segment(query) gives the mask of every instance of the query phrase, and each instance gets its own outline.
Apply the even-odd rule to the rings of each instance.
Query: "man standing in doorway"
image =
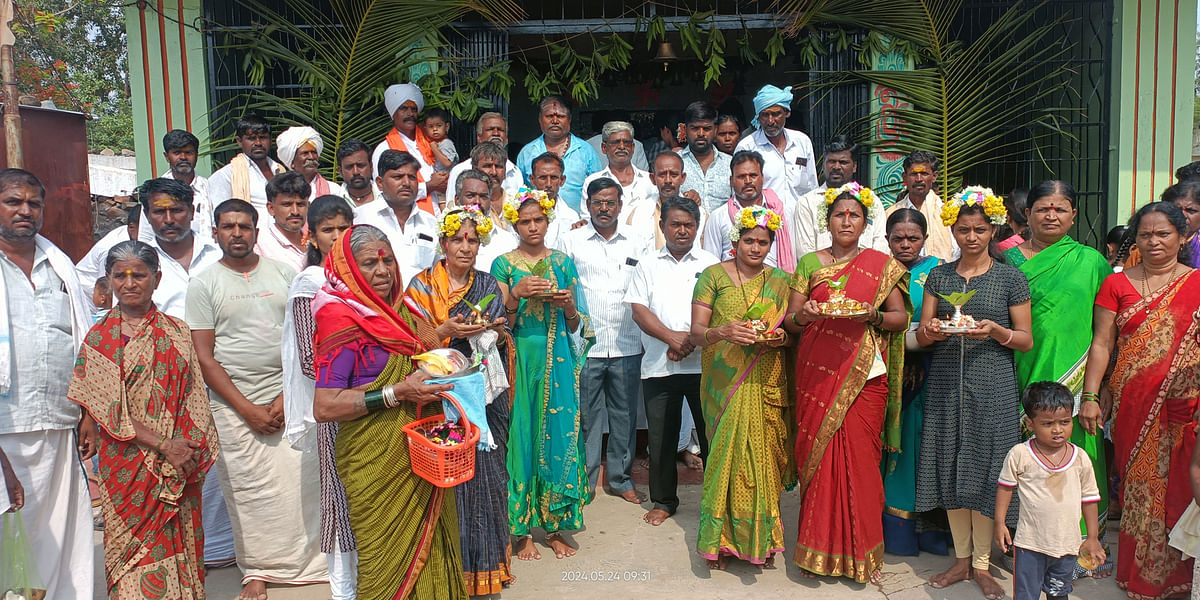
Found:
[[[225,166],[214,173],[209,180],[209,199],[218,204],[230,198],[237,198],[248,202],[257,210],[259,221],[266,222],[269,218],[266,207],[266,184],[274,176],[285,171],[286,167],[270,159],[271,132],[269,124],[259,116],[250,114],[236,122],[236,140],[241,151]]]

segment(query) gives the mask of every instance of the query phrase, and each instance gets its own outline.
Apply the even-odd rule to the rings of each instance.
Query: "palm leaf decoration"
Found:
[[[1017,2],[974,39],[952,40],[951,31],[961,12],[962,0],[777,0],[778,9],[791,19],[786,29],[794,34],[817,22],[877,32],[918,51],[915,70],[903,71],[857,70],[818,73],[811,81],[797,85],[811,95],[819,95],[843,84],[868,83],[892,88],[913,107],[901,115],[900,139],[887,141],[886,151],[907,153],[917,149],[932,151],[940,159],[939,183],[943,194],[958,190],[965,173],[990,161],[1028,153],[1031,143],[1040,155],[1039,144],[1050,136],[1074,137],[1062,127],[1074,109],[1060,107],[1055,100],[1062,92],[1072,67],[1065,60],[1071,45],[1047,42],[1066,17],[1047,19],[1038,11],[1044,3]]]
[[[489,108],[488,92],[495,91],[506,97],[513,82],[504,63],[494,64],[451,86],[447,84],[447,70],[455,67],[453,59],[438,52],[450,45],[441,32],[452,23],[473,12],[498,26],[525,18],[522,8],[513,0],[329,0],[329,11],[307,0],[287,0],[279,11],[260,0],[238,0],[254,17],[259,26],[243,30],[225,30],[225,43],[216,47],[244,55],[243,67],[248,71],[252,85],[262,85],[270,64],[285,64],[301,81],[301,89],[293,96],[284,97],[261,89],[235,98],[213,111],[255,111],[276,116],[283,121],[315,127],[326,142],[322,164],[333,165],[337,147],[346,139],[358,138],[370,144],[382,139],[392,122],[383,107],[383,93],[388,85],[410,80],[410,66],[429,65],[428,81],[421,81],[426,97],[426,106],[443,106],[459,117],[472,118],[481,109]]]

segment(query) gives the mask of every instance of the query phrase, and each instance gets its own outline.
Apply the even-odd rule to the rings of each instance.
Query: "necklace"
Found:
[[[1141,280],[1142,294],[1143,298],[1149,297],[1152,293],[1156,293],[1160,290],[1168,285],[1174,280],[1179,263],[1176,261],[1168,275],[1167,281],[1159,286],[1155,287],[1153,291],[1150,291],[1148,282],[1151,276],[1145,264],[1142,265],[1143,270]]]
[[[1067,446],[1065,445],[1059,450],[1059,460],[1051,460],[1050,456],[1045,451],[1041,449],[1040,444],[1035,438],[1031,446],[1034,451],[1042,460],[1044,462],[1051,466],[1051,468],[1056,469],[1060,467],[1065,457]]]
[[[741,271],[736,261],[734,263],[735,273],[738,279],[739,287],[743,300],[743,303],[747,312],[749,311],[751,304],[746,298],[745,289],[745,283],[742,278]],[[763,284],[755,298],[755,303],[761,297],[765,284]],[[764,272],[764,269],[760,266],[759,272],[749,279],[752,281]]]
[[[861,252],[861,248],[856,247],[853,252],[845,256],[840,258],[834,254],[832,246],[829,250],[830,255],[833,259],[834,263],[851,260],[857,256]]]

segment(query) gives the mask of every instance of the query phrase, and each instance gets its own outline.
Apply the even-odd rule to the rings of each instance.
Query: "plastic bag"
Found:
[[[3,523],[0,527],[0,590],[3,594],[2,600],[43,600],[46,595],[45,587],[36,570],[36,560],[32,552],[29,537],[25,530],[19,511],[3,514]]]

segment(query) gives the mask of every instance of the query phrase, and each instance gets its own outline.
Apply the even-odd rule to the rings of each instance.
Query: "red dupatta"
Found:
[[[318,327],[314,342],[317,357],[326,356],[338,347],[365,342],[374,342],[390,353],[410,356],[425,351],[425,346],[396,310],[402,303],[411,301],[402,295],[400,274],[397,267],[393,266],[394,287],[389,298],[383,300],[365,281],[350,249],[350,238],[357,225],[343,233],[326,258],[324,267],[328,282],[313,299],[313,311]]]
[[[826,446],[840,427],[848,410],[863,388],[874,359],[874,344],[867,343],[869,335],[874,335],[889,372],[888,397],[884,421],[884,447],[899,447],[899,420],[903,357],[903,333],[873,331],[867,324],[844,318],[826,318],[813,322],[805,328],[798,347],[796,367],[798,428],[796,446],[796,461],[799,472],[799,489],[802,496],[819,466]],[[830,293],[829,283],[847,275],[846,297],[880,307],[893,289],[900,289],[911,312],[907,281],[908,271],[897,261],[885,254],[871,249],[863,249],[857,257],[845,264],[822,267],[809,276],[807,297],[820,302],[828,300]]]

